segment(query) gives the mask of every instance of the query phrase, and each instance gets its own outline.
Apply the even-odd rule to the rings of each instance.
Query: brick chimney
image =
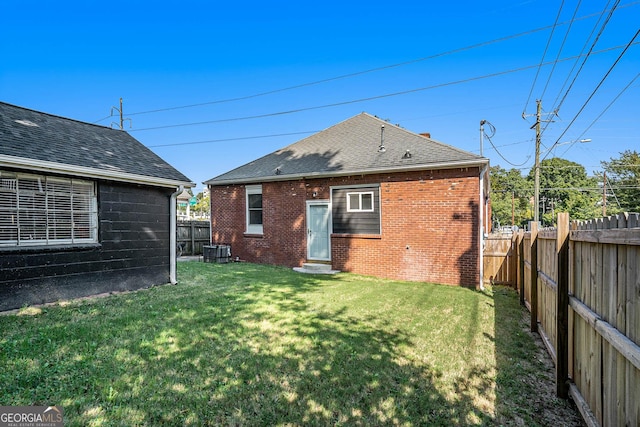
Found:
[[[428,132],[424,132],[426,133],[419,133],[421,134],[418,134],[422,136],[430,139],[431,138],[431,134]]]

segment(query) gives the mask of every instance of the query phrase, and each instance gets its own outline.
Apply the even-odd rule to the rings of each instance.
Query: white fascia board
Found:
[[[117,171],[112,171],[58,163],[12,156],[0,155],[0,167],[7,167],[17,169],[26,169],[30,171],[35,171],[46,172],[97,179],[104,179],[123,182],[163,187],[174,188],[181,186],[188,187],[195,187],[195,183],[184,181],[139,175]]]
[[[252,178],[240,179],[216,180],[214,179],[203,182],[203,184],[215,186],[222,185],[247,184],[255,183],[285,181],[345,176],[358,175],[365,175],[381,173],[396,173],[423,170],[452,169],[458,168],[475,167],[482,168],[490,162],[487,158],[482,159],[443,163],[425,164],[379,169],[371,169],[325,172],[317,172],[299,174],[266,176]]]

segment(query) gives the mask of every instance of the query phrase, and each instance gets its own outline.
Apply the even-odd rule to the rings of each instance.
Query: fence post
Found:
[[[557,250],[557,305],[556,328],[557,339],[556,348],[556,390],[557,396],[564,399],[568,399],[568,326],[569,286],[569,213],[558,213],[556,246]]]
[[[191,247],[191,256],[195,255],[195,221],[192,220],[190,226]]]
[[[531,239],[531,269],[530,273],[531,277],[530,286],[531,299],[530,328],[531,332],[538,332],[538,289],[537,285],[538,273],[537,266],[538,254],[538,242],[537,238],[538,230],[538,222],[530,221]]]
[[[524,280],[524,231],[520,230],[518,234],[518,278],[517,276],[518,283],[518,287],[521,307],[525,305]]]

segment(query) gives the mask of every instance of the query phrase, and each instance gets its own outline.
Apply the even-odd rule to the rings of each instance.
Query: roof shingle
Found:
[[[55,165],[54,170],[59,166],[59,171],[63,171],[69,166],[91,171],[95,175],[117,180],[119,176],[126,177],[135,176],[150,177],[151,181],[180,183],[191,186],[190,180],[126,132],[44,113],[0,102],[0,159],[17,158],[22,158],[26,160],[44,162],[48,165]]]
[[[487,159],[406,130],[366,113],[362,113],[272,153],[204,182],[213,185],[220,184],[294,179],[303,177],[346,175],[356,173],[367,173],[462,166],[478,165],[488,163]],[[384,145],[384,150],[380,150],[380,145]]]

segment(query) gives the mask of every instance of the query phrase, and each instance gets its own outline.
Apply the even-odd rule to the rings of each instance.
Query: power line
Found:
[[[557,61],[561,55],[570,32],[572,27],[573,22],[581,4],[581,0],[579,0],[577,5],[575,9],[571,20],[561,44],[560,48],[559,48],[556,56],[556,60],[553,65],[548,77],[540,98],[543,99],[552,77],[554,73]]]
[[[495,135],[496,131],[495,126],[488,121],[484,120],[481,123],[481,131],[484,136],[488,140],[495,151],[504,161],[513,166],[518,167],[523,165],[529,160],[530,156],[527,157],[523,163],[519,164],[515,164],[508,160],[497,148],[494,144],[491,138]],[[483,124],[487,124],[491,130],[491,135],[488,135],[484,130]]]
[[[243,140],[258,139],[274,137],[288,136],[306,134],[310,134],[320,132],[316,130],[314,131],[307,131],[288,133],[274,134],[253,136],[237,137],[233,138],[215,139],[199,141],[188,142],[172,143],[168,144],[152,145],[146,146],[149,148],[161,147],[176,146],[189,145],[202,144],[216,142],[223,142]]]
[[[640,30],[638,30],[626,46],[595,88],[592,92],[579,110],[569,124],[557,139],[552,146],[550,150],[559,144],[559,142],[573,124],[578,117],[586,107],[586,106],[604,82],[625,53],[626,53],[630,46],[633,45],[636,38],[640,32]]]
[[[554,33],[555,29],[558,24],[558,22],[564,4],[564,0],[563,0],[560,6],[554,23],[551,29],[551,32],[546,45],[535,76],[527,99],[523,108],[523,112],[522,114],[524,118],[526,109],[529,103],[534,89],[541,69],[542,67]]]
[[[443,83],[435,85],[411,89],[403,91],[350,100],[346,101],[295,109],[263,114],[205,121],[158,126],[131,130],[130,132],[144,131],[191,126],[247,120],[272,117],[297,113],[314,110],[334,107],[364,102],[403,95],[455,85],[514,73],[528,70],[539,66],[536,64],[508,70],[472,77],[465,79]],[[593,53],[598,54],[622,48],[622,46],[617,46],[605,49]],[[557,62],[562,62],[574,59],[576,57],[566,57]],[[552,63],[549,62],[542,65],[548,65]]]
[[[543,31],[559,26],[562,26],[590,18],[598,14],[594,13],[577,18],[547,26],[538,28],[467,46],[416,59],[346,74],[319,80],[267,91],[250,95],[178,106],[128,113],[129,116],[155,113],[190,108],[245,100],[301,88],[353,77],[384,70],[395,68],[420,62],[427,60],[462,52],[517,38]],[[635,1],[623,6],[626,7],[640,3],[640,1]],[[104,120],[112,116],[107,116],[93,123],[97,123]]]
[[[618,94],[589,125],[580,135],[576,140],[580,140],[587,132],[608,110],[620,97],[640,76],[639,72]],[[571,148],[573,144],[572,144],[564,151],[562,155],[566,154],[567,151]]]
[[[553,103],[554,109],[558,110],[562,104],[558,102],[562,93],[573,73],[578,63],[579,58],[577,58],[567,76],[562,86],[559,91],[557,96]],[[597,28],[609,5],[610,0],[605,6],[600,14],[600,16],[594,25],[581,50],[579,54],[583,54],[585,50]],[[575,75],[571,85],[574,83],[584,64],[584,60],[579,70]],[[543,134],[547,127],[547,126],[544,127]],[[596,46],[594,44],[591,49]]]
[[[558,104],[554,107],[554,111],[558,111],[566,99],[574,84],[582,70],[588,59],[592,53],[600,37],[604,31],[618,5],[620,0],[616,0],[607,17],[603,23],[588,52],[584,57],[582,62],[578,70],[574,76],[572,81],[564,95]],[[549,124],[547,124],[542,131],[543,135]],[[604,10],[602,11],[602,15],[606,11],[606,5]]]
[[[250,99],[287,91],[329,82],[358,76],[366,74],[412,64],[432,59],[482,47],[546,30],[550,27],[547,26],[483,42],[447,51],[424,57],[402,62],[333,77],[272,90],[250,95],[219,100],[181,106],[164,108],[133,113],[128,115],[136,115],[168,111],[179,109],[196,107],[237,101]],[[581,17],[582,20],[588,17]]]
[[[524,143],[529,143],[533,140],[530,139],[526,140],[517,142],[499,145],[495,145],[491,144],[494,149],[506,147],[515,145],[526,144]],[[475,152],[480,150],[471,150],[471,152]]]

